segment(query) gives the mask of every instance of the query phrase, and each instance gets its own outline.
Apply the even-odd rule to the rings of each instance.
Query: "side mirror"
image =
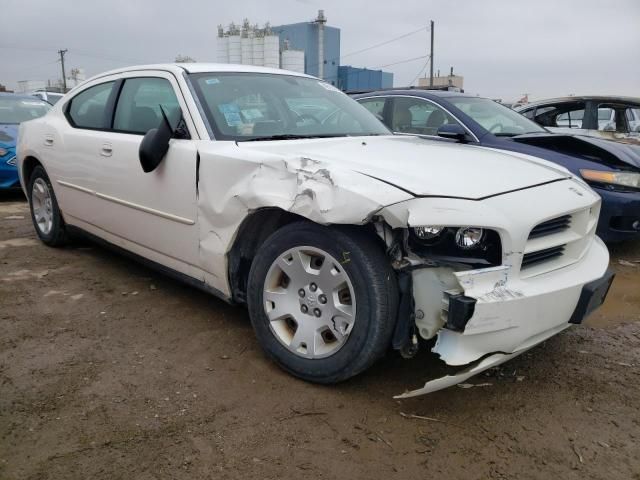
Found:
[[[466,141],[467,135],[465,129],[461,125],[457,124],[444,124],[437,129],[437,135],[441,137],[462,142]]]
[[[161,105],[160,107],[163,119],[158,127],[150,130],[145,134],[139,148],[139,158],[143,171],[146,173],[152,172],[157,168],[168,151],[170,139],[172,138],[174,129],[171,126],[164,109]]]
[[[147,173],[154,171],[162,161],[168,150],[171,138],[189,139],[190,137],[181,110],[177,127],[173,128],[164,107],[160,104],[160,108],[162,115],[162,122],[157,128],[149,130],[143,138],[139,148],[139,158],[143,171]]]

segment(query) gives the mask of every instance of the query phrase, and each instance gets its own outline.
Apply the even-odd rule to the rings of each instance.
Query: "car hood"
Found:
[[[390,136],[348,137],[275,141],[239,142],[238,147],[275,155],[306,158],[323,163],[332,168],[345,168],[376,179],[417,196],[430,196],[464,198],[476,200],[571,177],[570,173],[557,165],[526,155],[474,146],[428,140],[411,136]]]
[[[0,124],[0,146],[4,148],[11,148],[15,147],[18,134],[18,129],[19,125],[11,124]]]
[[[619,142],[593,137],[578,135],[570,135],[555,133],[537,133],[533,134],[521,135],[510,138],[515,142],[556,151],[560,153],[582,158],[593,162],[600,163],[610,167],[626,169],[631,166],[635,169],[640,168],[640,145]]]

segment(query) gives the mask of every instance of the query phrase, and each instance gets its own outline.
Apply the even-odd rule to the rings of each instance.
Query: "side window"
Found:
[[[627,122],[629,126],[629,130],[632,132],[640,132],[640,107],[635,107],[631,108],[627,108],[625,113],[627,118]]]
[[[383,114],[385,103],[385,98],[367,98],[369,99],[358,100],[362,105],[373,114],[377,116],[379,119],[383,119]]]
[[[109,128],[109,120],[106,114],[106,107],[114,82],[109,82],[91,87],[83,91],[77,95],[71,100],[67,113],[72,125],[79,128],[100,129],[104,129]]]
[[[443,124],[454,124],[458,122],[442,108],[432,103],[419,98],[401,97],[393,98],[392,119],[392,131],[396,132],[435,136],[437,135],[437,131]]]
[[[598,130],[605,131],[614,131],[618,130],[616,120],[616,113],[614,109],[603,106],[598,106]]]
[[[534,117],[536,109],[534,108],[531,109],[519,112],[527,118],[531,120],[534,120]]]
[[[178,101],[172,86],[169,81],[163,78],[150,77],[126,79],[123,86],[117,103],[113,127],[116,131],[139,134],[144,134],[150,130],[159,126],[162,119],[161,104],[171,121],[176,121],[179,109]]]
[[[585,104],[582,102],[573,102],[570,103],[542,106],[536,108],[534,121],[540,125],[547,127],[582,128],[582,126],[585,110]]]

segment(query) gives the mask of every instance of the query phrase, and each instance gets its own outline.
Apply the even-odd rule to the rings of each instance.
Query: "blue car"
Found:
[[[10,93],[0,93],[0,189],[16,188],[20,187],[16,162],[16,145],[18,133],[18,127],[21,122],[37,118],[43,115],[50,109],[51,105],[35,97],[28,95],[22,95]]]
[[[359,94],[352,96],[385,123],[394,133],[415,135],[445,141],[455,141],[532,155],[561,165],[586,181],[602,198],[602,207],[597,233],[605,241],[611,243],[640,238],[640,147],[597,138],[567,134],[552,133],[522,115],[490,99],[453,92],[415,89],[397,90],[393,89]]]

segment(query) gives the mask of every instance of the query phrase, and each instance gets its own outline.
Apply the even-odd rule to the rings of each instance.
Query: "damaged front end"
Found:
[[[606,272],[609,257],[606,248],[594,234],[599,211],[598,199],[576,182],[568,181],[515,192],[477,202],[457,199],[422,198],[389,207],[380,212],[386,223],[378,231],[387,243],[393,266],[397,271],[402,295],[401,304],[393,345],[405,357],[414,356],[422,340],[431,340],[432,349],[447,365],[458,368],[457,373],[427,382],[422,388],[401,394],[399,398],[424,394],[456,384],[482,371],[504,362],[569,327],[571,323],[579,323],[588,312],[576,315],[584,296],[585,284],[595,281],[594,291],[583,301],[590,302],[589,312],[602,303],[612,279]],[[553,198],[564,198],[572,208],[559,214]],[[536,212],[530,212],[522,207],[536,201]]]

